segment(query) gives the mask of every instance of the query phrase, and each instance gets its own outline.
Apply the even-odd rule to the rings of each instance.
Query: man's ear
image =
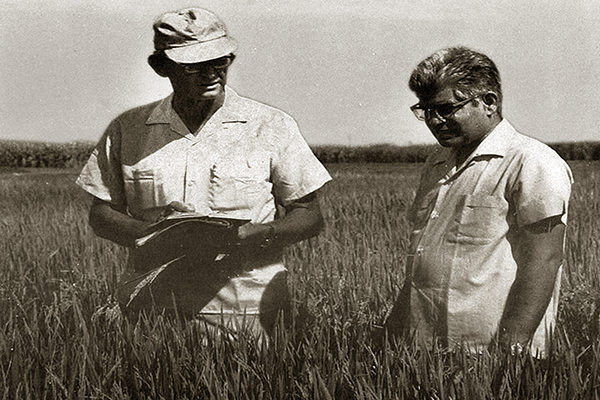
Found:
[[[163,56],[155,54],[153,54],[148,57],[148,63],[157,74],[162,77],[168,77],[169,73],[169,64],[167,59]]]
[[[498,111],[499,107],[498,101],[499,101],[497,94],[493,92],[489,92],[482,96],[481,97],[482,101],[486,110],[491,113],[494,113]]]

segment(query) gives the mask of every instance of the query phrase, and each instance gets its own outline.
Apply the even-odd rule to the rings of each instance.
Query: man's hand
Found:
[[[167,205],[143,210],[135,214],[132,214],[133,217],[139,220],[153,223],[161,220],[172,214],[188,212],[194,212],[195,208],[193,204],[177,201],[173,201]]]
[[[193,205],[175,201],[166,206],[158,207],[146,210],[131,216],[127,214],[125,210],[120,209],[116,206],[96,198],[95,197],[89,215],[89,219],[91,227],[98,236],[107,239],[124,246],[131,247],[135,246],[135,240],[148,234],[154,230],[153,224],[160,219],[177,212],[194,212]]]
[[[275,230],[272,224],[262,224],[246,223],[238,228],[238,237],[241,245],[259,246],[263,246],[268,245],[269,241],[275,240]]]

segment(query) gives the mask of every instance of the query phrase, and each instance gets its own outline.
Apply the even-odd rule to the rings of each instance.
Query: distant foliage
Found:
[[[0,141],[0,168],[81,168],[89,157],[95,144],[90,142],[52,143],[17,141]],[[330,164],[345,163],[423,163],[437,145],[429,144],[401,146],[385,144],[377,144],[368,146],[352,146],[330,145],[312,146],[312,150],[321,162]],[[581,160],[585,161],[600,160],[600,142],[573,142],[548,144],[566,160]]]
[[[429,154],[436,148],[436,144],[400,146],[382,144],[360,147],[327,145],[312,147],[313,151],[320,160],[325,163],[419,163],[424,162]],[[549,144],[560,156],[566,160],[573,161],[578,160],[587,161],[600,160],[600,142],[567,142],[559,143]]]
[[[571,142],[567,143],[561,143],[549,144],[549,146],[555,150],[561,157],[567,160],[596,161],[600,160],[600,142]]]
[[[15,141],[0,141],[0,167],[21,168],[74,168],[82,166],[88,159],[95,144],[88,142],[54,143]]]
[[[429,154],[433,151],[435,145],[421,145],[399,146],[382,144],[360,147],[327,145],[325,146],[316,146],[311,149],[322,163],[417,163],[424,162]]]

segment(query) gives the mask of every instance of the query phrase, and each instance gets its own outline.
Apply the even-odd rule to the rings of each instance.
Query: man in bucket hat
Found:
[[[91,225],[97,235],[130,248],[129,260],[117,291],[117,299],[126,314],[152,310],[200,319],[207,326],[234,332],[244,328],[258,334],[272,331],[277,316],[290,307],[285,268],[282,262],[282,247],[319,234],[323,224],[317,192],[331,177],[309,148],[293,119],[282,111],[237,95],[226,83],[228,69],[235,59],[236,43],[217,16],[203,8],[190,8],[161,15],[154,24],[154,52],[147,60],[158,75],[169,79],[174,92],[165,99],[122,113],[109,125],[76,182],[94,197],[89,216]],[[180,216],[192,217],[198,225],[169,228],[156,237],[156,232]]]

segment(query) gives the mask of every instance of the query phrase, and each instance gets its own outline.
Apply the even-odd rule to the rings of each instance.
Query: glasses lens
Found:
[[[434,111],[438,113],[436,114],[442,117],[442,118],[446,118],[450,116],[454,113],[456,106],[452,104],[442,104],[432,108],[432,112]]]
[[[184,69],[187,74],[192,74],[203,73],[207,71],[211,67],[217,69],[221,69],[226,68],[231,65],[232,61],[233,61],[233,57],[223,57],[217,59],[195,64],[182,64]]]
[[[411,106],[410,109],[413,113],[417,119],[422,120],[424,121],[426,117],[425,114],[425,110],[418,104],[414,104],[416,105]]]
[[[417,119],[421,120],[425,120],[426,118],[426,113],[424,109],[420,108],[415,108],[412,110]]]
[[[230,57],[223,57],[209,62],[213,67],[218,68],[224,68],[229,66],[232,62],[232,58]]]
[[[438,104],[431,107],[423,108],[421,105],[417,104],[409,108],[419,120],[425,121],[432,118],[438,118],[444,120],[449,119],[456,112],[466,104],[475,98],[470,98],[457,103]]]

